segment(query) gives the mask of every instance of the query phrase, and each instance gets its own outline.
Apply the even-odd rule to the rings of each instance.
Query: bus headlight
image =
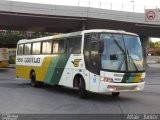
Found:
[[[113,80],[112,78],[104,77],[100,77],[101,82],[102,81],[109,82],[111,82],[112,84]]]

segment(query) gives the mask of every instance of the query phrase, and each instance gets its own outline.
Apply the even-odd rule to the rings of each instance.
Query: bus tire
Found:
[[[78,88],[79,92],[79,97],[82,98],[86,98],[87,96],[87,92],[85,88],[85,82],[83,78],[84,77],[79,77],[79,84]]]
[[[34,87],[38,87],[42,86],[42,83],[37,81],[36,80],[36,74],[33,70],[30,75],[31,82],[31,86]]]
[[[120,94],[120,92],[112,92],[112,96],[114,97],[118,97]]]

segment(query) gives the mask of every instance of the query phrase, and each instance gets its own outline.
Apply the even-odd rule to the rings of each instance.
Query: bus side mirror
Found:
[[[99,42],[99,49],[98,53],[102,54],[104,49],[104,42],[105,41],[101,40]]]

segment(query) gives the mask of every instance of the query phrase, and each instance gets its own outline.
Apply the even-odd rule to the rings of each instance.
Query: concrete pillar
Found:
[[[82,25],[82,30],[85,30],[86,28],[86,23],[83,22]]]
[[[86,28],[86,21],[81,21],[77,27],[76,30],[77,31],[85,30]]]
[[[144,35],[140,35],[141,42],[143,50],[144,55],[143,53],[144,56],[144,60],[146,65],[147,65],[147,58],[148,48],[147,47],[149,43],[149,37]]]

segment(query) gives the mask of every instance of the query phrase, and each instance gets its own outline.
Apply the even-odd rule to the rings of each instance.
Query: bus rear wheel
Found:
[[[36,76],[35,72],[31,72],[30,77],[31,81],[31,85],[32,87],[36,87],[37,86],[36,81]]]
[[[120,94],[120,92],[113,92],[112,95],[114,97],[118,97]]]
[[[34,87],[39,87],[43,86],[43,83],[38,81],[36,81],[36,74],[33,70],[30,75],[31,82],[31,86]]]
[[[86,98],[87,96],[87,92],[85,88],[85,83],[83,78],[81,76],[79,79],[79,84],[78,89],[79,87],[78,91],[79,89],[79,94],[80,98]]]

